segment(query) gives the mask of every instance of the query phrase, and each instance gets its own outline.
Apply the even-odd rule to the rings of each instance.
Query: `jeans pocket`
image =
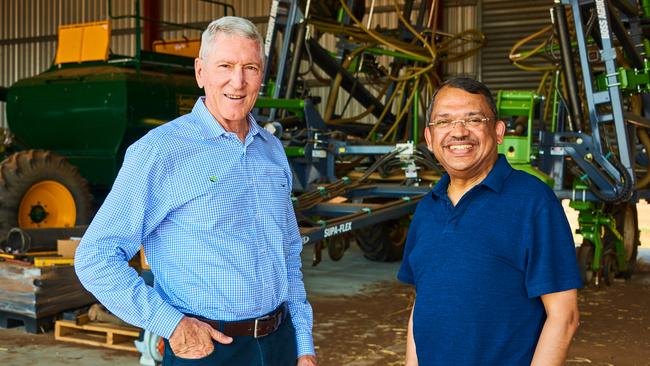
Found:
[[[185,365],[202,366],[212,366],[216,365],[215,359],[217,351],[217,343],[213,341],[214,347],[213,351],[209,354],[203,357],[194,359],[185,358],[177,355],[173,352],[167,340],[165,340],[165,350],[166,350],[163,361],[163,366]]]

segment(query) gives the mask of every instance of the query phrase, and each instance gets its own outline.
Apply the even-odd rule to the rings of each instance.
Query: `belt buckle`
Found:
[[[269,334],[259,335],[258,334],[258,322],[261,320],[266,320],[271,318],[271,316],[269,315],[265,315],[265,316],[258,318],[255,319],[254,326],[254,332],[253,337],[256,338],[260,338],[265,336]]]

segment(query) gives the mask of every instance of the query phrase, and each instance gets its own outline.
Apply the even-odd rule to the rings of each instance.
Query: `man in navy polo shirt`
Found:
[[[409,232],[402,265],[398,274],[399,279],[416,287],[416,299],[408,325],[406,365],[563,365],[572,338],[578,326],[577,289],[582,285],[578,271],[572,234],[561,205],[551,189],[532,175],[513,169],[497,150],[505,132],[505,123],[497,119],[495,103],[488,88],[474,79],[458,78],[445,82],[433,96],[425,135],[428,146],[447,172],[430,193],[418,205]]]

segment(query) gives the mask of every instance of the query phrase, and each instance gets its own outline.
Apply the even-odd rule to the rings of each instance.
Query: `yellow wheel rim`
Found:
[[[23,197],[19,205],[18,220],[19,227],[30,228],[65,227],[73,227],[76,221],[76,207],[74,199],[70,191],[62,184],[52,180],[46,180],[37,183],[30,187]]]

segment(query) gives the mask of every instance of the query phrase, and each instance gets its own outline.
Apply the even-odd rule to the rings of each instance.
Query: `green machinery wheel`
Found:
[[[392,220],[379,224],[360,229],[355,232],[356,240],[358,245],[361,249],[367,259],[374,261],[382,261],[387,262],[400,260],[402,258],[408,227],[408,220],[404,219],[400,220]]]
[[[12,154],[0,163],[0,238],[4,238],[9,229],[13,227],[32,228],[70,227],[78,225],[85,225],[89,223],[92,215],[92,196],[89,190],[88,183],[82,178],[77,169],[62,157],[49,151],[39,150],[27,150]]]
[[[636,204],[631,202],[625,202],[618,204],[606,206],[606,212],[612,215],[616,222],[616,228],[623,238],[623,245],[625,253],[625,257],[628,267],[628,271],[617,271],[617,277],[629,278],[634,271],[637,261],[638,247],[640,244],[638,222],[638,214]],[[603,239],[605,250],[614,245],[616,239],[611,231],[607,230]]]

